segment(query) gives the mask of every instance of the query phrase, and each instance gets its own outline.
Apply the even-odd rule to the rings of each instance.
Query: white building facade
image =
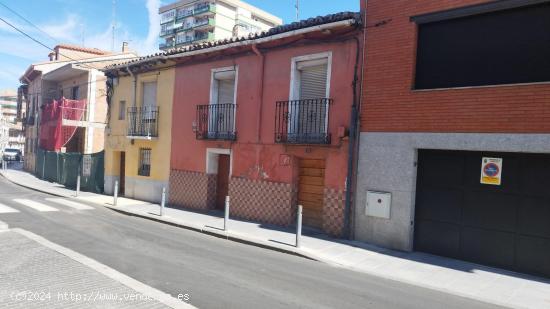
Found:
[[[217,40],[239,36],[245,36],[251,33],[260,32],[282,24],[282,19],[239,0],[212,0],[208,1],[183,0],[164,6],[159,9],[161,27],[159,48],[163,50],[195,44],[202,42]]]

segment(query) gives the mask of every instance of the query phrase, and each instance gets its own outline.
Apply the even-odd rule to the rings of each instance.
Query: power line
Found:
[[[54,38],[44,31],[37,26],[29,20],[20,14],[16,11],[12,9],[3,3],[1,1],[0,4],[2,6],[32,26],[55,42],[58,43],[57,39]]]
[[[44,47],[50,51],[54,51],[54,49],[46,45],[40,41],[36,39],[22,30],[21,30],[0,16],[0,20],[15,30],[31,40],[40,45]],[[65,57],[74,61],[78,61],[77,60],[63,54],[59,53],[61,55]],[[95,67],[86,65],[90,68],[93,69],[100,69]]]
[[[0,20],[2,21],[15,30],[36,43],[46,48],[50,51],[54,51],[54,49],[48,46],[37,39],[33,37],[1,17],[0,16]],[[29,20],[17,12],[6,5],[0,1],[0,5],[7,9],[14,14],[19,17],[54,41],[59,42],[46,32],[41,29]],[[75,59],[63,54],[59,52],[58,53],[62,56],[74,61],[73,63],[82,65],[92,69],[102,70],[92,65],[85,64],[92,62],[103,62],[107,60],[89,61],[84,61]],[[124,60],[142,58],[139,56],[124,58]]]

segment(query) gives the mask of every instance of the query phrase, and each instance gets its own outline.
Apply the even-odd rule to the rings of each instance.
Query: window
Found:
[[[122,100],[123,101],[119,101],[119,107],[118,116],[118,120],[124,120],[126,116],[126,101]]]
[[[288,142],[306,141],[309,143],[315,143],[327,140],[329,101],[332,53],[328,52],[319,54],[297,57],[292,59],[291,82],[290,101],[284,106],[288,115],[287,131],[288,135]]]
[[[145,119],[154,119],[153,114],[156,109],[157,102],[157,82],[156,81],[152,82],[143,82],[143,96],[142,105],[143,109],[142,118]]]
[[[415,89],[426,89],[477,86],[522,83],[543,82],[550,81],[550,32],[541,29],[550,29],[550,3],[503,9],[495,11],[496,5],[503,5],[502,1],[495,1],[484,6],[493,5],[492,10],[476,11],[476,15],[456,15],[456,9],[453,15],[447,11],[412,18],[418,25],[417,59],[416,64]],[[473,10],[475,6],[462,8],[462,11]]]
[[[213,96],[211,104],[234,104],[236,72],[234,68],[229,68],[225,70],[223,69],[214,72],[212,85],[213,91]]]
[[[138,175],[143,176],[150,176],[151,162],[151,149],[147,148],[140,148],[139,151],[139,160]]]
[[[171,10],[161,14],[161,24],[162,24],[173,21],[174,20],[176,15],[176,11],[175,10]]]
[[[80,86],[75,86],[71,88],[71,99],[74,100],[78,100],[80,98],[79,87]]]
[[[212,72],[210,109],[208,120],[208,128],[209,134],[212,133],[226,132],[231,134],[234,132],[235,116],[235,104],[236,82],[236,67],[229,67],[227,68],[216,69]]]

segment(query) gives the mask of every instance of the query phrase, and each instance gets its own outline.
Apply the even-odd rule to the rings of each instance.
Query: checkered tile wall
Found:
[[[253,180],[237,177],[232,177],[230,181],[229,190],[231,201],[231,215],[239,218],[277,225],[288,226],[294,222],[295,215],[296,191],[291,184],[273,182],[258,180]]]
[[[331,188],[324,188],[323,218],[323,230],[330,235],[335,237],[339,237],[343,236],[344,228],[345,191],[335,189]]]
[[[180,170],[171,170],[169,182],[170,189],[169,200],[169,204],[182,207],[203,210],[213,209],[215,207],[216,191],[216,175]]]

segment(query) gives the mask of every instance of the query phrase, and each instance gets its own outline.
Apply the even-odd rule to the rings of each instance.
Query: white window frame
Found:
[[[325,98],[330,98],[330,89],[332,69],[332,51],[328,51],[326,52],[299,56],[291,58],[291,73],[290,82],[289,101],[298,100],[300,99],[300,75],[298,71],[298,63],[306,61],[322,60],[327,59],[327,78],[326,91]],[[329,109],[327,101],[326,115],[325,118],[325,132],[328,132]],[[292,123],[290,119],[293,115],[289,115],[288,128],[288,132],[291,133]]]
[[[234,66],[217,68],[212,69],[211,72],[210,94],[209,103],[210,105],[218,103],[218,84],[215,78],[216,73],[230,71],[234,71],[235,73],[234,95],[233,100],[233,104],[235,105],[235,109],[233,118],[232,128],[234,132],[236,128],[236,122],[237,114],[236,116],[237,94],[238,87],[239,65]]]
[[[331,51],[313,54],[294,57],[291,60],[291,71],[290,84],[289,101],[298,100],[300,91],[299,87],[300,85],[300,76],[297,67],[298,62],[317,60],[327,59],[327,79],[326,98],[330,98],[330,90],[332,67],[332,50]]]
[[[215,74],[217,73],[229,71],[235,71],[235,80],[234,93],[233,104],[236,104],[237,100],[238,78],[238,76],[239,68],[237,64],[236,66],[225,67],[219,68],[215,68],[211,70],[210,96],[210,100],[209,104],[217,104],[218,89],[218,85],[215,78]]]

